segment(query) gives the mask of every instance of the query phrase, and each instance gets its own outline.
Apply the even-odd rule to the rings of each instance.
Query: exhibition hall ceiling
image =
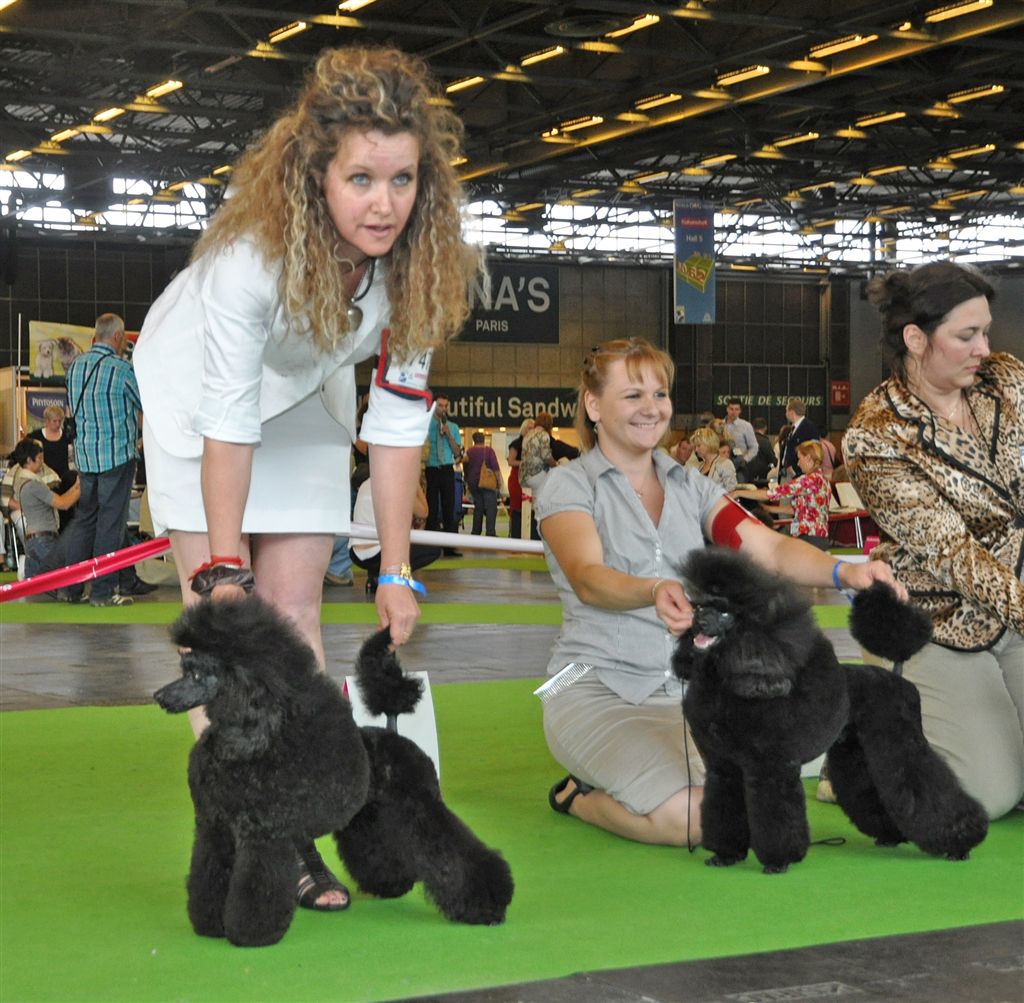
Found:
[[[770,225],[809,240],[855,231],[882,257],[897,239],[916,232],[932,241],[1006,219],[1018,224],[977,239],[1019,257],[1024,189],[1024,4],[1018,0],[969,0],[960,3],[845,0],[682,0],[672,3],[451,0],[285,0],[265,5],[207,0],[17,0],[0,10],[0,161],[8,177],[63,177],[63,190],[19,184],[4,206],[5,216],[31,226],[55,198],[78,225],[117,231],[113,178],[142,180],[135,207],[199,198],[215,208],[239,152],[287,105],[320,49],[353,43],[394,45],[425,58],[466,126],[465,162],[458,165],[471,199],[490,213],[488,242],[501,251],[504,233],[534,236],[534,249],[571,252],[557,219],[600,220],[609,234],[642,220],[668,225],[674,199],[699,198],[733,219],[738,234]]]

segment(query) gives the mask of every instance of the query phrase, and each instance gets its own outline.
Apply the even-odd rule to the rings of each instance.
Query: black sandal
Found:
[[[351,898],[348,888],[339,881],[327,867],[313,842],[296,847],[299,863],[299,874],[297,894],[298,906],[318,911],[341,911],[347,909],[351,903]],[[318,904],[317,900],[325,893],[331,891],[342,891],[346,900],[340,904]]]
[[[548,797],[550,806],[555,812],[563,814],[570,814],[570,807],[577,796],[584,795],[593,791],[593,787],[581,781],[573,775],[568,775],[550,789]],[[557,795],[563,792],[571,780],[576,786],[574,791],[561,801],[557,801]]]

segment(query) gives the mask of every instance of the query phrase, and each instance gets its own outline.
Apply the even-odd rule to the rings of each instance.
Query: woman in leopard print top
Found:
[[[865,397],[843,440],[849,476],[885,536],[874,555],[890,563],[915,604],[932,615],[934,641],[905,666],[905,673],[921,692],[923,725],[928,741],[945,757],[967,791],[980,800],[992,818],[1001,816],[1024,798],[1024,592],[1021,575],[1024,552],[1024,363],[1009,354],[990,354],[988,336],[992,287],[980,274],[950,263],[937,263],[875,279],[868,291],[883,316],[883,343],[892,355],[892,377]]]

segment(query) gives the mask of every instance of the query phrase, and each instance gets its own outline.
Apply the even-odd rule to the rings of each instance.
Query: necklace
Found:
[[[963,402],[963,395],[962,392],[958,395],[956,402],[953,407],[949,412],[949,413],[943,416],[946,421],[951,421],[954,415],[960,408]]]
[[[361,326],[363,318],[363,310],[355,304],[367,295],[372,285],[376,259],[370,258],[368,267],[360,283],[363,287],[361,291],[357,290],[356,294],[351,299],[346,311],[349,331],[355,331]],[[342,259],[351,265],[353,273],[357,267],[348,259]]]

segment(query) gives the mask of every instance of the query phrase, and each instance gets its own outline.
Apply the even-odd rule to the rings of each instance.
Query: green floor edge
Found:
[[[851,829],[838,809],[808,800],[813,838],[844,837],[843,846],[813,846],[806,860],[783,876],[764,876],[753,861],[724,871],[703,866],[704,853],[629,843],[549,811],[545,791],[559,773],[544,744],[534,680],[439,685],[434,688],[445,796],[486,842],[503,850],[518,884],[506,924],[490,929],[445,923],[417,889],[401,900],[376,901],[357,894],[352,909],[339,915],[299,914],[284,941],[271,949],[241,950],[193,935],[185,919],[183,882],[191,836],[191,810],[184,777],[190,737],[185,723],[151,706],[30,711],[0,715],[0,806],[3,841],[0,857],[0,997],[6,1003],[45,1001],[178,1001],[192,1003],[377,1000],[564,976],[576,971],[675,962],[1024,918],[1024,812],[1000,821],[967,863],[929,859],[913,848],[880,849]]]

